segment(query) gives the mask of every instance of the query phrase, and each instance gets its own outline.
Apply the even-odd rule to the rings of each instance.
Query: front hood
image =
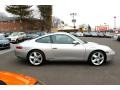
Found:
[[[18,36],[10,36],[6,38],[12,38],[10,39],[14,38],[18,38]]]
[[[0,44],[6,44],[10,42],[7,40],[0,40]]]
[[[87,42],[89,43],[85,44],[86,49],[91,50],[101,50],[106,51],[113,50],[108,46],[104,45],[100,45],[100,44],[92,42]]]
[[[92,42],[87,42],[87,44],[92,45],[98,45],[98,43]]]

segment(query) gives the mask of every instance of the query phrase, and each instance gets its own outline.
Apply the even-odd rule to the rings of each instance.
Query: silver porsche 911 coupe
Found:
[[[17,45],[16,46],[15,50],[15,54],[18,58],[22,58],[29,61],[30,64],[35,65],[35,66],[40,65],[46,60],[56,61],[60,60],[73,61],[87,61],[93,65],[97,66],[101,65],[107,61],[108,61],[112,60],[115,53],[111,48],[107,46],[101,45],[98,44],[93,42],[89,42],[83,41],[76,37],[70,34],[62,32],[57,32],[59,33],[53,33],[38,37],[38,38],[27,41],[24,42]]]

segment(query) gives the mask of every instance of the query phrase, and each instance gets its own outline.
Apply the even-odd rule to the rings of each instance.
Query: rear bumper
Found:
[[[16,49],[14,52],[16,57],[23,59],[26,59],[27,57],[27,53],[23,50]]]

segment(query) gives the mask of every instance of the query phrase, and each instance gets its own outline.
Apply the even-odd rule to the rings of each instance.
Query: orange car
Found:
[[[13,73],[12,72],[0,71],[0,85],[42,85],[42,83],[41,83],[36,79],[32,77],[21,74]]]

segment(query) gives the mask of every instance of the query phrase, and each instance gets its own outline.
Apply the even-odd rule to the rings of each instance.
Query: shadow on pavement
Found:
[[[45,63],[37,67],[46,66],[87,66],[98,67],[100,66],[94,66],[85,61],[46,61]],[[24,66],[26,65],[27,66],[34,66],[32,65],[27,61],[25,60],[17,60],[13,63],[17,63],[15,64]],[[108,66],[112,64],[112,62],[107,62],[105,63],[99,67],[104,66]]]

